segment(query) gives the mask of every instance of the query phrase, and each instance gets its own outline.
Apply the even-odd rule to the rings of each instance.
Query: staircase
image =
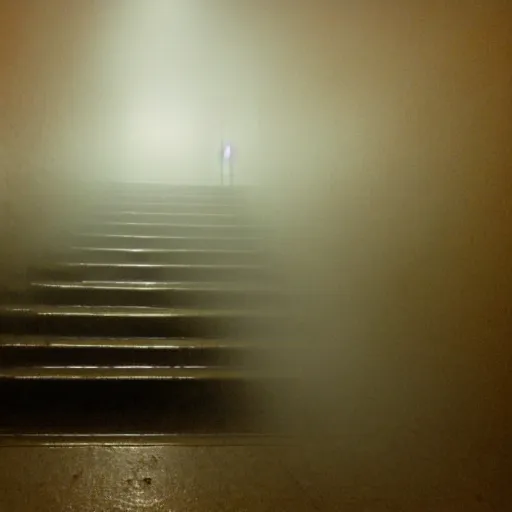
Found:
[[[265,430],[258,418],[260,412],[253,385],[263,378],[255,362],[263,350],[262,335],[272,322],[279,298],[259,245],[261,231],[248,221],[244,208],[244,191],[233,187],[193,187],[152,184],[119,183],[106,185],[94,196],[94,205],[69,233],[61,247],[31,269],[26,289],[20,296],[5,298],[0,306],[0,388],[3,412],[0,418],[0,435],[47,435],[260,433]]]

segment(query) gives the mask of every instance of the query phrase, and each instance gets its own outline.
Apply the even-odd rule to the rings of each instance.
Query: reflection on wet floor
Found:
[[[474,512],[509,511],[508,503],[492,480],[454,479],[447,485],[441,483],[445,468],[437,468],[437,484],[426,483],[415,469],[406,476],[397,472],[391,461],[379,460],[380,469],[387,468],[387,474],[377,473],[374,459],[365,459],[364,450],[340,453],[332,444],[323,454],[316,448],[299,448],[291,446],[259,446],[257,441],[240,440],[226,439],[211,443],[204,440],[189,440],[170,446],[82,446],[56,448],[32,447],[0,448],[2,459],[0,466],[0,505],[11,512],[76,510],[81,512],[106,511],[138,512],[142,510],[188,512],[269,512],[293,510],[299,512],[378,512],[401,510],[413,512],[445,512],[459,510]]]

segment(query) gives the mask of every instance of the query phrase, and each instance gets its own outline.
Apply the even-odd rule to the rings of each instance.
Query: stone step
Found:
[[[200,366],[145,366],[131,365],[101,366],[97,365],[89,366],[80,365],[68,366],[11,366],[1,365],[0,370],[0,379],[21,380],[140,380],[194,380],[211,381],[220,380],[224,381],[231,380],[257,379],[257,375],[252,376],[244,369],[230,367]]]
[[[74,246],[65,256],[66,260],[76,263],[80,262],[89,263],[142,263],[191,264],[253,264],[262,259],[262,254],[254,250],[242,249],[164,249],[153,248],[141,249],[102,247],[78,247]]]
[[[172,236],[207,237],[240,237],[255,236],[260,234],[258,229],[253,226],[246,226],[238,224],[197,224],[157,222],[109,222],[111,221],[84,226],[85,230],[94,232],[107,234],[112,233],[120,235]]]
[[[101,436],[116,436],[116,443],[120,440],[118,436],[136,438],[141,435],[205,435],[258,433],[269,431],[265,415],[250,380],[218,379],[122,379],[24,378],[14,379],[0,379],[0,395],[2,399],[2,413],[0,417],[0,442],[3,436],[33,436],[34,441],[43,442],[50,437],[61,436],[65,439],[80,437],[82,443],[105,441]]]
[[[243,341],[232,338],[153,338],[136,337],[126,338],[24,335],[18,336],[1,335],[0,340],[0,379],[152,379],[226,380],[235,379],[261,379],[265,378],[262,365],[256,373],[256,364],[269,347],[259,340]]]
[[[233,203],[209,201],[199,201],[191,199],[177,199],[167,200],[161,197],[148,197],[116,196],[109,198],[96,198],[91,204],[96,212],[105,213],[115,213],[133,210],[137,212],[171,214],[177,213],[202,214],[239,215],[244,213],[242,206],[237,203]]]
[[[242,186],[198,185],[181,185],[157,181],[140,182],[105,182],[101,183],[97,182],[93,186],[93,190],[100,192],[110,193],[131,192],[139,194],[158,192],[170,194],[175,194],[183,196],[212,197],[210,196],[233,197],[237,197],[246,195],[250,192],[251,188]]]
[[[70,241],[72,245],[95,246],[113,248],[156,249],[219,250],[229,250],[252,249],[258,247],[261,243],[261,239],[254,236],[244,236],[242,237],[234,236],[194,236],[158,235],[125,235],[112,232],[110,233],[100,233],[92,231],[85,231],[76,235],[72,236]]]
[[[80,281],[123,281],[127,280],[140,281],[222,281],[241,282],[252,281],[265,277],[266,273],[265,269],[258,265],[217,265],[197,264],[193,265],[183,264],[139,263],[79,263],[63,262],[36,269],[31,273],[37,278],[47,280]]]
[[[243,203],[243,199],[240,195],[226,194],[208,194],[186,193],[182,191],[153,189],[142,190],[128,189],[119,189],[117,190],[102,191],[93,196],[93,201],[98,204],[107,204],[122,202],[136,205],[145,202],[154,202],[172,204],[181,204],[185,205],[190,204],[212,205],[232,207],[240,207]]]
[[[97,221],[129,223],[135,222],[146,223],[154,223],[159,224],[163,223],[174,224],[186,224],[213,225],[234,224],[239,220],[240,216],[235,213],[203,212],[177,211],[173,212],[136,210],[127,210],[123,209],[118,211],[105,211],[96,213],[94,217]]]
[[[243,286],[236,283],[231,283],[161,282],[111,281],[93,282],[73,282],[38,281],[31,283],[30,296],[31,303],[52,305],[68,305],[73,304],[95,306],[120,305],[125,306],[175,307],[216,308],[257,307],[274,305],[278,306],[280,297],[276,290],[269,287],[259,287],[254,284]]]
[[[48,336],[123,337],[188,337],[192,338],[205,337],[231,337],[257,329],[272,320],[267,313],[252,310],[204,309],[190,309],[112,306],[113,307],[85,306],[5,305],[0,307],[0,334],[19,335],[35,334]]]

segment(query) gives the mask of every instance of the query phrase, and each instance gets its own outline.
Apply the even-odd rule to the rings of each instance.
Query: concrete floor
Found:
[[[464,485],[412,488],[397,483],[391,484],[393,477],[375,477],[378,471],[355,464],[334,465],[314,463],[318,458],[307,456],[305,450],[287,446],[195,446],[191,445],[165,446],[79,446],[67,447],[29,446],[0,447],[0,512],[46,512],[73,511],[88,512],[131,511],[180,512],[219,511],[290,512],[313,511],[375,512],[388,511],[455,511],[476,512],[510,510],[494,491],[490,483],[466,481]]]

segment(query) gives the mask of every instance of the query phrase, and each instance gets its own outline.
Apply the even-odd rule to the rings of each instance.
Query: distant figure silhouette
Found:
[[[221,147],[221,183],[224,185],[233,185],[233,147],[231,143],[226,143],[222,142]]]

